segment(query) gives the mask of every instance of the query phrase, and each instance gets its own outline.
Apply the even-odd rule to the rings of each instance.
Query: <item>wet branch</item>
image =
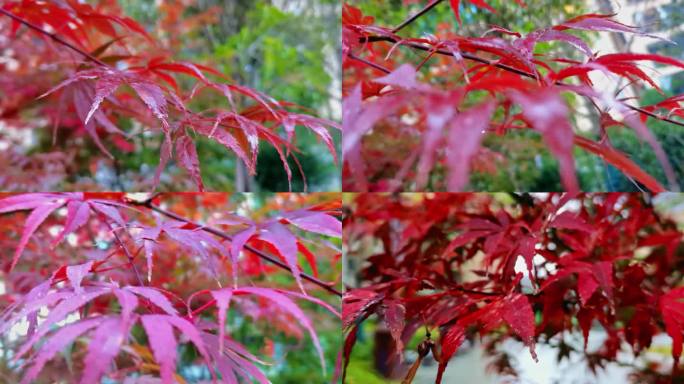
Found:
[[[143,206],[153,211],[170,218],[190,224],[208,233],[212,234],[225,240],[232,241],[232,236],[222,231],[215,228],[202,225],[182,216],[153,204],[152,201],[154,197],[143,201],[128,201],[132,204]],[[287,271],[291,271],[289,266],[275,257],[253,247],[245,243],[244,248],[255,254],[261,258]],[[320,280],[319,279],[304,272],[300,272],[300,276],[304,279],[324,289],[329,292],[341,297],[342,293],[330,284]]]
[[[63,45],[81,55],[87,59],[99,65],[107,67],[108,65],[102,61],[90,54],[63,39],[58,35],[54,33],[51,33],[40,27],[0,7],[0,13],[5,15],[35,31],[40,33],[50,38],[59,44]]]

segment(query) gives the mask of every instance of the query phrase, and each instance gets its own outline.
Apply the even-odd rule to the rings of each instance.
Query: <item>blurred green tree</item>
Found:
[[[211,59],[221,64],[221,69],[243,84],[257,88],[278,99],[286,100],[315,111],[322,117],[340,120],[340,103],[339,84],[340,68],[339,57],[340,45],[339,4],[334,1],[309,0],[303,1],[244,1],[228,2],[207,0],[201,2],[205,8],[218,4],[229,9],[222,12],[219,23],[204,28],[204,33],[210,46]],[[326,151],[316,145],[317,138],[305,132],[299,132],[299,143],[306,151],[298,154],[302,169],[307,178],[310,190],[339,190],[341,186],[339,180],[340,171]],[[280,159],[276,151],[263,145],[255,179],[246,182],[263,189],[274,191],[287,190],[287,178],[280,165]],[[304,181],[295,170],[292,190],[303,190]],[[293,170],[299,169],[292,159],[289,164]]]

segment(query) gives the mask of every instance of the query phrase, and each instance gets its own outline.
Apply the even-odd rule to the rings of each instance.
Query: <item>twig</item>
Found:
[[[65,40],[56,34],[55,33],[51,33],[36,25],[0,7],[0,13],[5,15],[22,24],[44,35],[78,53],[83,56],[89,60],[102,66],[108,67],[108,65],[102,61]]]
[[[428,12],[437,5],[444,0],[435,0],[416,13],[405,20],[399,25],[393,29],[392,28],[392,33],[395,33],[407,26],[423,15]]]
[[[155,205],[152,203],[152,199],[148,199],[144,201],[129,201],[133,204],[141,205],[170,218],[190,224],[206,232],[221,238],[232,242],[232,236],[220,230],[197,223],[189,219]],[[255,254],[261,258],[274,264],[283,269],[289,271],[291,270],[289,266],[275,257],[257,249],[245,243],[244,248]],[[300,276],[304,279],[328,291],[329,292],[341,297],[342,293],[331,285],[320,280],[319,279],[304,272],[300,272]]]
[[[353,54],[354,53],[349,53],[349,58],[363,63],[375,69],[388,74],[392,72],[391,71],[383,66],[380,65],[360,57]]]
[[[462,57],[469,60],[479,62],[488,65],[492,65],[498,68],[530,78],[537,79],[535,75],[498,62],[493,62],[475,55],[465,53],[461,53]],[[391,30],[393,34],[397,32],[431,10],[444,0],[436,0],[408,18],[398,26]],[[656,119],[680,126],[684,127],[684,123],[661,116],[636,106],[621,102],[621,104],[630,109],[639,113],[644,114]],[[431,52],[431,53],[438,53],[443,55],[452,56],[452,52],[444,50],[436,50],[414,43],[404,43],[412,48]],[[362,38],[360,42],[365,42],[386,41],[398,44],[399,40],[386,36],[371,36],[366,38]],[[355,56],[351,58],[365,62],[377,69],[379,69],[377,64],[365,61]],[[558,81],[554,84],[561,86],[565,86],[568,84]]]
[[[535,75],[508,65],[488,60],[479,56],[467,53],[461,53],[461,56],[465,59],[496,67],[506,71],[530,78],[536,79]],[[639,107],[628,104],[624,102],[619,102],[624,106],[636,112],[647,115],[653,118],[679,126],[684,127],[684,122],[680,122],[651,112]],[[417,43],[405,42],[402,45],[415,49],[448,56],[454,56],[451,52],[441,49],[433,49]],[[370,36],[365,38],[361,38],[361,42],[376,42],[383,41],[393,43],[397,43],[400,41],[390,36]],[[559,86],[569,86],[569,84],[558,81],[553,84]]]
[[[131,266],[134,272],[140,286],[144,286],[145,285],[135,264],[134,263],[134,258],[127,247],[125,245],[116,231],[109,222],[104,216],[104,215],[100,213],[101,218],[108,227],[113,234],[117,243],[123,250],[128,259],[129,263]]]

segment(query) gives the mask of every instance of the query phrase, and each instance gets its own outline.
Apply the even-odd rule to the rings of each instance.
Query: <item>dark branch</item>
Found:
[[[432,9],[444,0],[434,0],[434,1],[425,6],[425,7],[415,14],[411,16],[405,20],[399,25],[393,29],[392,28],[392,33],[395,33],[407,26],[423,15],[428,12]]]
[[[0,13],[5,15],[22,24],[44,35],[78,53],[87,59],[99,65],[104,66],[108,66],[107,64],[95,57],[72,44],[53,33],[51,33],[32,23],[0,7]]]
[[[383,66],[380,65],[365,59],[357,56],[351,53],[349,53],[349,58],[363,63],[375,69],[385,73],[387,74],[391,73],[391,71]]]
[[[153,204],[151,199],[149,199],[144,201],[138,202],[131,200],[129,203],[144,206],[158,213],[173,219],[191,224],[208,233],[210,233],[225,240],[232,241],[232,237],[226,233],[217,229],[199,224],[191,220],[170,211],[168,211]],[[247,244],[243,247],[261,258],[285,270],[290,271],[290,267],[275,257],[257,249]],[[300,276],[304,279],[328,291],[329,292],[341,297],[342,293],[329,284],[320,280],[319,279],[304,272],[300,272]]]
[[[473,54],[465,53],[461,53],[461,56],[466,59],[488,65],[529,78],[536,79],[536,75],[495,61],[491,61]],[[633,105],[621,102],[622,105],[636,112],[647,115],[653,118],[679,126],[684,127],[684,122],[680,122],[654,113]],[[403,42],[403,45],[418,50],[449,56],[453,56],[452,52],[441,49],[435,49],[417,43],[407,42]],[[399,42],[399,40],[389,36],[369,36],[360,40],[362,43],[367,42],[376,42],[383,41],[393,43]],[[569,84],[558,81],[554,85],[561,86],[569,86]]]

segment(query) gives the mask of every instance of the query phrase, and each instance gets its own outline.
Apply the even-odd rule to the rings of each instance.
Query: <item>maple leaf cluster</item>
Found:
[[[329,371],[318,331],[325,326],[339,331],[339,312],[335,287],[339,274],[340,251],[335,244],[341,236],[340,203],[337,194],[284,195],[266,199],[262,211],[251,211],[248,204],[232,205],[227,194],[137,195],[90,193],[41,193],[4,196],[0,201],[1,248],[14,250],[14,258],[1,260],[6,291],[1,297],[0,333],[4,335],[7,354],[22,383],[36,383],[59,374],[58,354],[70,345],[70,365],[77,364],[72,382],[95,383],[105,378],[129,381],[134,373],[144,374],[137,383],[157,373],[163,383],[183,382],[179,372],[181,344],[196,351],[191,363],[206,367],[207,379],[228,383],[248,382],[271,383],[266,376],[269,354],[258,356],[253,345],[231,335],[228,313],[238,313],[258,326],[267,323],[267,341],[274,331],[299,339],[310,338],[324,374]]]
[[[3,48],[11,54],[11,59],[0,62],[0,84],[4,90],[0,102],[0,122],[15,130],[40,126],[53,127],[53,141],[85,135],[93,141],[105,157],[115,161],[110,146],[127,153],[135,150],[134,139],[160,136],[159,160],[153,181],[146,184],[153,189],[158,186],[162,172],[172,159],[185,170],[199,190],[204,189],[195,142],[200,138],[218,143],[237,157],[251,174],[255,173],[260,143],[266,143],[277,150],[289,180],[293,177],[287,158],[296,158],[295,126],[303,126],[318,137],[335,157],[335,147],[330,131],[339,128],[337,123],[309,115],[303,107],[275,99],[257,90],[243,86],[211,67],[195,62],[174,60],[177,38],[171,38],[168,44],[163,43],[134,20],[124,14],[116,2],[98,2],[21,0],[1,2],[0,26]],[[200,110],[192,104],[200,95],[219,100],[218,107]],[[209,20],[211,10],[194,16],[194,24]],[[133,128],[123,128],[121,118],[131,119]],[[20,186],[25,185],[23,179],[11,180]],[[172,30],[180,25],[166,25]]]
[[[421,328],[438,329],[440,336],[432,348],[438,367],[435,380],[438,384],[450,359],[465,341],[480,336],[496,370],[508,374],[517,373],[510,357],[496,347],[511,337],[524,343],[536,360],[535,344],[557,345],[558,360],[567,358],[572,345],[566,338],[581,332],[585,349],[577,348],[585,364],[594,372],[618,360],[626,345],[637,357],[648,349],[656,335],[665,333],[672,339],[672,365],[662,362],[649,366],[649,370],[660,373],[658,381],[647,381],[640,371],[635,372],[636,382],[676,382],[684,340],[684,260],[683,235],[676,223],[656,212],[648,195],[615,193],[574,195],[566,194],[460,194],[438,193],[427,195],[403,194],[360,194],[350,201],[344,221],[344,243],[350,259],[361,258],[357,271],[358,284],[345,292],[343,299],[344,352],[346,369],[354,369],[349,363],[360,327],[370,318],[377,318],[389,329],[398,353],[402,353],[410,340]],[[592,327],[601,328],[606,335],[599,348],[588,350],[587,343]],[[427,353],[425,347],[418,346],[421,358]],[[416,371],[410,370],[405,384]]]
[[[646,124],[649,119],[667,121],[677,130],[684,122],[673,118],[682,117],[681,95],[673,96],[653,105],[637,106],[627,98],[597,89],[589,74],[601,74],[613,80],[624,80],[661,90],[642,68],[644,61],[684,68],[684,63],[676,59],[659,55],[624,52],[605,54],[594,52],[582,38],[581,32],[615,32],[646,38],[659,38],[644,33],[638,28],[620,23],[607,14],[586,14],[525,34],[494,25],[481,36],[462,36],[449,27],[424,31],[421,37],[405,36],[403,29],[440,5],[447,6],[447,1],[434,0],[396,27],[378,26],[373,16],[365,14],[351,2],[343,4],[344,124],[343,152],[344,158],[344,188],[348,191],[368,191],[435,190],[460,191],[467,188],[472,167],[481,165],[485,139],[489,136],[505,136],[524,130],[534,131],[542,138],[546,149],[558,160],[560,180],[565,191],[576,192],[580,190],[573,151],[576,146],[601,158],[650,191],[657,192],[666,189],[661,182],[641,169],[635,162],[612,146],[606,127],[618,125],[631,129],[653,152],[663,168],[668,188],[678,189],[675,171],[664,149]],[[568,100],[586,101],[599,115],[599,139],[595,141],[575,132],[572,122],[575,112]],[[578,60],[536,52],[535,47],[542,42],[557,42],[574,48],[584,59]],[[484,1],[469,1],[474,6],[491,11],[496,11]],[[460,24],[459,1],[448,1]],[[416,65],[413,58],[417,54],[420,60]]]

